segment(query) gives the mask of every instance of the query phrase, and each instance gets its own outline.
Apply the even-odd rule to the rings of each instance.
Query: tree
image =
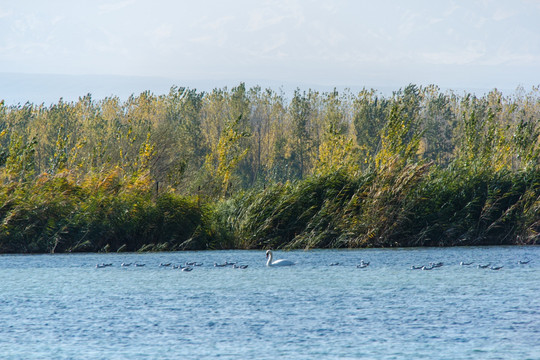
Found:
[[[353,121],[357,143],[363,154],[363,159],[365,164],[370,164],[372,159],[379,151],[381,139],[381,132],[386,122],[389,101],[376,95],[375,90],[367,90],[363,89],[357,96],[353,103],[353,112],[354,110]]]
[[[422,112],[423,140],[423,156],[427,159],[434,161],[440,165],[444,165],[448,164],[452,156],[453,149],[452,136],[456,121],[450,105],[450,100],[448,96],[438,92],[438,88],[434,87],[429,87],[426,91],[426,105]]]
[[[217,192],[222,196],[226,196],[229,192],[232,185],[231,181],[240,161],[248,154],[248,148],[244,146],[244,142],[242,140],[250,137],[250,134],[242,130],[240,126],[241,122],[241,117],[234,119],[229,119],[226,123],[216,148],[216,152],[208,155],[206,161],[205,165],[211,176],[215,178],[218,187]]]
[[[417,153],[420,142],[421,134],[415,121],[417,117],[409,118],[408,112],[406,106],[399,102],[394,102],[391,106],[387,122],[384,127],[381,136],[381,148],[375,158],[375,162],[378,169],[385,169],[397,163],[401,167],[405,165],[408,161],[413,160]]]
[[[315,170],[316,174],[326,174],[341,170],[351,173],[356,173],[359,169],[358,150],[352,138],[348,137],[348,124],[346,120],[346,112],[344,108],[344,100],[340,97],[338,92],[336,90],[327,94],[324,100],[324,131],[319,148],[319,152]]]
[[[292,165],[298,168],[299,178],[303,178],[305,174],[307,162],[309,161],[309,154],[312,144],[311,135],[309,131],[310,123],[310,119],[312,112],[310,100],[305,91],[302,94],[299,89],[295,89],[293,97],[289,106],[289,113],[292,129],[292,148],[294,156],[293,160],[297,162]]]

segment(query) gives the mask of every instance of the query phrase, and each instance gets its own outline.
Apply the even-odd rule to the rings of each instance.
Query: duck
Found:
[[[519,259],[518,264],[527,264],[531,261],[529,260],[520,260]]]
[[[479,264],[477,267],[478,268],[484,269],[489,267],[491,264],[489,263],[484,265]]]
[[[277,266],[291,266],[295,265],[295,263],[291,261],[285,259],[281,259],[274,261],[273,260],[273,254],[271,250],[267,250],[266,252],[266,256],[267,260],[266,266],[270,267]]]
[[[468,266],[473,264],[473,262],[469,262],[467,263],[462,261],[461,263],[460,261],[460,266]]]
[[[338,262],[333,262],[335,263],[330,263],[329,266],[337,266],[341,264]]]
[[[214,267],[225,267],[229,264],[226,263],[220,264],[214,262]]]
[[[233,267],[235,269],[245,269],[249,266],[247,265],[238,265],[234,264]]]
[[[503,266],[493,266],[489,269],[494,270],[499,270],[503,268]]]
[[[189,267],[184,267],[180,270],[183,271],[188,272],[193,270],[193,268]]]
[[[365,268],[369,266],[370,264],[370,262],[366,262],[363,260],[362,259],[359,265],[357,265],[357,268]]]
[[[121,266],[124,267],[128,267],[132,265],[132,263],[122,263]]]
[[[114,264],[110,263],[102,263],[100,264],[96,264],[96,268],[101,268],[110,267]]]
[[[159,266],[162,267],[167,267],[171,265],[171,263],[160,263]]]

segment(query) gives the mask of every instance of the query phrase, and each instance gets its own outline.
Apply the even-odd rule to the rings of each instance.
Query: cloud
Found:
[[[262,57],[276,59],[283,59],[288,57],[288,55],[284,48],[287,43],[287,36],[285,32],[281,32],[275,34],[269,38],[265,41],[261,42],[258,46],[251,49],[245,50],[252,56],[258,58]]]
[[[266,9],[254,12],[253,12],[250,17],[247,27],[248,31],[259,31],[264,29],[270,26],[276,25],[282,22],[282,21],[288,17],[284,15],[277,15],[273,14],[269,9]]]
[[[228,15],[229,16],[224,16],[218,17],[214,19],[209,20],[208,17],[204,17],[195,24],[195,26],[203,30],[217,31],[222,29],[229,24],[235,21],[237,17]]]
[[[153,37],[157,40],[161,40],[165,39],[170,38],[173,32],[173,26],[170,24],[163,24],[158,27],[152,32]]]
[[[65,16],[55,16],[55,17],[50,20],[52,21],[50,21],[52,25],[55,25],[60,23],[65,20]]]
[[[499,8],[497,8],[491,18],[495,21],[500,21],[508,19],[513,17],[518,13],[514,10],[511,10]]]
[[[212,41],[213,37],[209,35],[204,36],[195,37],[188,39],[188,42],[199,44],[207,43]]]
[[[14,13],[10,10],[3,10],[1,7],[0,9],[0,18],[5,18],[10,16]]]
[[[98,10],[100,14],[105,14],[118,11],[123,9],[133,4],[135,0],[126,0],[124,1],[116,1],[103,4],[98,6]]]
[[[420,29],[420,24],[426,20],[422,19],[421,15],[422,14],[410,11],[406,11],[402,16],[402,22],[399,24],[398,29],[400,36],[404,37],[408,36],[416,31]]]
[[[295,1],[289,1],[267,1],[265,6],[254,8],[249,14],[249,19],[247,27],[247,31],[260,31],[264,29],[284,23],[286,21],[291,21],[294,26],[300,26],[305,20],[302,9]]]
[[[472,40],[463,48],[458,48],[453,51],[424,52],[420,53],[421,60],[431,64],[446,65],[462,65],[480,63],[486,53],[486,46],[481,42]]]

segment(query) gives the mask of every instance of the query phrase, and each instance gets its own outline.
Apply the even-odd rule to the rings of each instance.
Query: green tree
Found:
[[[439,93],[438,87],[430,87],[426,89],[425,107],[422,112],[423,140],[423,155],[426,159],[434,161],[441,165],[447,165],[451,159],[454,145],[452,142],[452,137],[453,131],[456,125],[455,115],[452,111],[449,96]]]
[[[361,150],[364,164],[370,164],[372,159],[379,151],[381,139],[381,132],[387,120],[387,114],[389,101],[377,95],[373,89],[369,91],[365,89],[358,94],[353,103],[353,122],[355,130],[357,144]]]
[[[298,168],[299,178],[303,179],[306,173],[307,164],[310,160],[309,152],[310,152],[312,144],[312,140],[310,132],[310,121],[312,113],[312,105],[306,92],[301,93],[299,89],[295,89],[293,97],[289,106],[289,115],[291,120],[292,132],[292,150],[294,155],[293,160],[294,160],[293,167]]]
[[[408,114],[408,110],[405,104],[398,102],[394,102],[391,106],[387,121],[381,135],[381,148],[375,159],[376,164],[378,169],[386,169],[398,163],[398,170],[408,162],[415,159],[419,148],[421,136],[415,115],[411,119]]]

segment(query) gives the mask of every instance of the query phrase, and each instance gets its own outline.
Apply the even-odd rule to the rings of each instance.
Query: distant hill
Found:
[[[79,97],[90,93],[95,100],[111,96],[118,96],[124,100],[132,94],[138,94],[144,91],[149,90],[157,94],[168,93],[172,85],[185,86],[176,81],[170,79],[153,77],[136,77],[105,75],[64,75],[0,73],[0,98],[10,105],[22,104],[26,102],[51,104],[58,102],[61,97],[66,101],[76,101]]]
[[[247,87],[259,85],[263,88],[270,88],[277,92],[282,91],[286,96],[290,96],[296,88],[303,90],[331,91],[335,88],[342,92],[346,87],[355,93],[365,87],[375,89],[383,95],[388,95],[409,84],[398,84],[394,85],[386,84],[377,85],[363,84],[350,86],[337,84],[333,85],[312,83],[308,84],[285,83],[271,80],[251,80],[247,79],[229,80],[188,80],[160,77],[127,76],[109,75],[72,75],[0,73],[0,100],[4,100],[7,105],[23,104],[27,102],[50,105],[58,102],[61,97],[65,101],[75,101],[80,97],[90,93],[93,99],[102,99],[109,96],[117,96],[124,100],[133,94],[137,95],[144,91],[149,91],[158,95],[168,93],[172,86],[181,86],[202,91],[210,91],[215,88],[232,87],[236,86],[241,82],[245,82]],[[454,88],[451,90],[472,92],[480,95],[492,89],[458,89]],[[504,92],[512,92],[516,89],[498,89]]]

